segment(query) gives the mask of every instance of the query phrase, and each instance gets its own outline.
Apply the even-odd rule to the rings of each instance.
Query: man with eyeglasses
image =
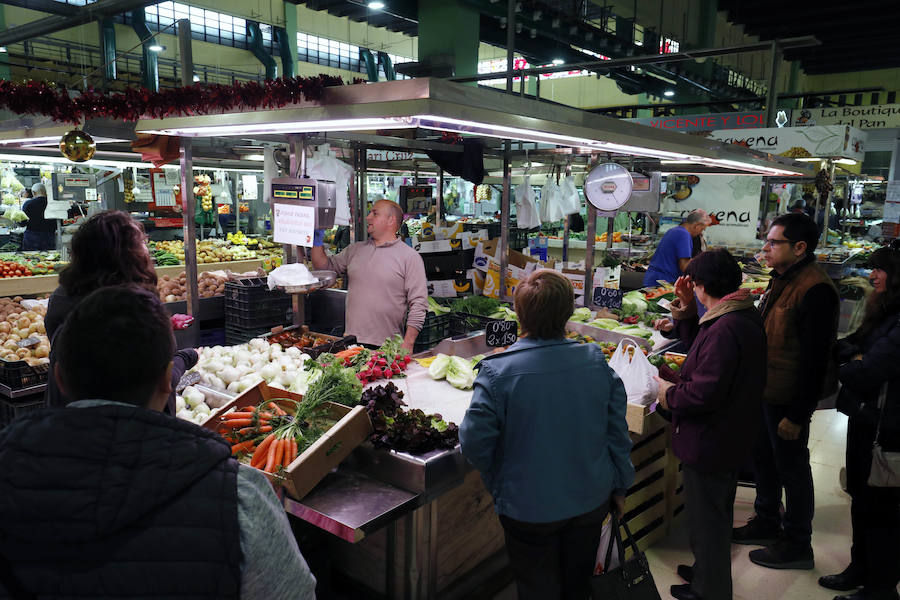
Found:
[[[789,213],[776,218],[769,229],[763,251],[772,276],[760,306],[767,335],[768,365],[762,417],[753,453],[756,476],[755,516],[744,526],[733,530],[733,543],[767,546],[750,552],[751,562],[766,567],[780,569],[813,569],[814,561],[811,540],[814,498],[808,443],[811,416],[824,392],[831,392],[836,385],[833,369],[828,369],[838,324],[839,300],[834,284],[817,262],[814,253],[817,244],[818,232],[815,222],[805,214]],[[785,513],[780,515],[782,489],[785,493]]]

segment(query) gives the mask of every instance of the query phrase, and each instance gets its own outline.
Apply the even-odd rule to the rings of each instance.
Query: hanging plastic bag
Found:
[[[541,221],[538,209],[535,200],[535,194],[530,184],[530,176],[526,175],[522,184],[518,185],[515,190],[515,198],[517,214],[516,219],[517,227],[521,229],[532,229],[541,225]]]
[[[619,376],[623,382],[629,403],[647,406],[656,399],[658,391],[658,384],[654,378],[658,373],[658,369],[651,364],[641,349],[633,340],[623,339],[617,347],[609,361],[609,365]]]
[[[561,220],[564,216],[561,206],[561,192],[560,187],[554,180],[552,171],[541,190],[540,207],[540,218],[543,223],[548,223]]]
[[[573,175],[567,175],[560,184],[560,204],[564,215],[578,214],[581,210],[581,201]]]
[[[612,552],[610,558],[609,565],[605,565],[606,554],[611,542],[612,532],[612,519],[608,516],[602,527],[600,541],[596,556],[594,575],[599,575],[605,572],[616,569],[619,565],[619,557],[617,552]]]

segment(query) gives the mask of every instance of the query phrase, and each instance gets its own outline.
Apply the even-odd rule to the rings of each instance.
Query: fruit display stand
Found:
[[[0,279],[0,296],[27,296],[51,293],[58,287],[58,274],[26,277],[6,278]],[[217,263],[207,263],[202,265],[204,271],[209,271],[229,269],[234,272],[254,271],[263,265],[263,259],[253,259],[242,261],[232,261]],[[186,269],[184,265],[155,267],[158,277],[165,275],[176,276]]]

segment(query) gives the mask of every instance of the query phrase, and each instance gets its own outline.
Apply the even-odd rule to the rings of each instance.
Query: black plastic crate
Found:
[[[246,328],[226,323],[225,330],[225,345],[232,345],[241,344],[247,342],[251,339],[270,333],[271,327],[266,327]]]
[[[452,335],[459,335],[475,331],[484,330],[488,322],[501,320],[479,315],[460,312],[454,312],[450,314],[449,333]]]
[[[501,233],[501,223],[497,222],[492,222],[488,223],[477,224],[473,223],[463,223],[463,231],[474,232],[487,229],[488,234],[488,239],[492,239],[499,238]]]
[[[250,330],[257,329],[267,329],[274,326],[283,325],[291,321],[292,309],[291,297],[283,292],[276,290],[269,291],[266,279],[260,278],[250,278],[225,282],[225,320],[226,326],[230,325]]]
[[[447,279],[454,278],[460,273],[464,274],[469,269],[473,268],[473,264],[475,255],[475,248],[469,249],[457,250],[447,252],[431,253],[426,253],[419,255],[422,257],[427,277],[431,279]]]
[[[41,365],[31,366],[24,361],[8,361],[0,359],[0,382],[13,389],[19,389],[46,383],[49,375],[49,363]]]
[[[44,394],[18,399],[9,399],[0,397],[0,428],[7,426],[15,419],[26,413],[41,409],[46,407],[46,398]]]
[[[520,250],[528,246],[528,237],[529,233],[538,231],[538,229],[531,230],[514,228],[509,228],[509,248],[516,250]]]
[[[425,346],[422,350],[432,347],[449,336],[451,314],[447,313],[438,315],[428,312],[426,316],[423,326],[416,339],[415,346]]]

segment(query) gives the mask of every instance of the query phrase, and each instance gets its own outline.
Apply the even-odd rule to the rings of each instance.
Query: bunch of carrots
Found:
[[[271,400],[258,406],[249,406],[230,412],[223,416],[218,430],[230,444],[233,456],[246,456],[250,458],[250,465],[272,474],[290,465],[297,456],[317,439],[321,433],[318,423],[322,414],[313,406],[306,406],[301,402],[287,399]],[[288,414],[277,402],[294,404],[293,414]]]

